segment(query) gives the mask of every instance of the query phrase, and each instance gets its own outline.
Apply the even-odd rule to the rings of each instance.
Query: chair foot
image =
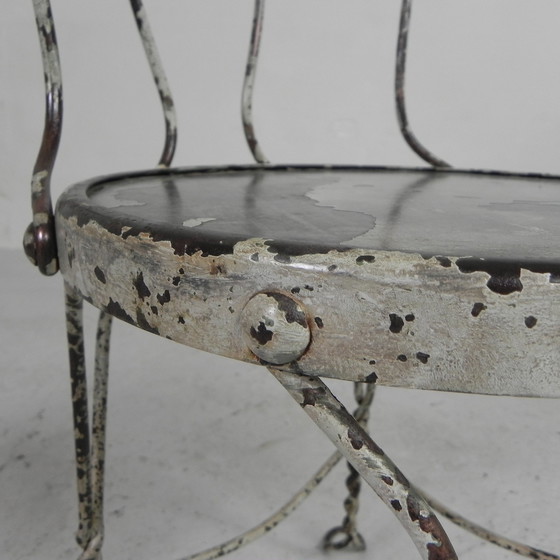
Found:
[[[356,530],[351,530],[343,524],[328,531],[325,535],[322,542],[322,548],[327,551],[330,550],[344,550],[360,552],[366,550],[366,544],[362,535]]]
[[[420,555],[425,560],[457,560],[457,556],[448,537],[432,509],[426,501],[411,485],[404,475],[371,438],[355,418],[351,416],[320,379],[270,368],[271,372],[314,421],[396,516],[415,544]]]

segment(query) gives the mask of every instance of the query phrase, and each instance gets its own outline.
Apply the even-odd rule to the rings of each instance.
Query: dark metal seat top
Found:
[[[72,188],[60,199],[59,210],[64,216],[76,215],[80,222],[94,221],[113,232],[125,236],[147,233],[155,240],[169,240],[177,253],[225,254],[232,251],[236,242],[251,238],[264,238],[274,252],[288,256],[354,248],[418,253],[426,257],[463,257],[463,266],[478,269],[519,266],[538,272],[547,272],[560,279],[560,177],[442,170],[348,167],[244,167],[162,170],[116,175],[86,182]]]

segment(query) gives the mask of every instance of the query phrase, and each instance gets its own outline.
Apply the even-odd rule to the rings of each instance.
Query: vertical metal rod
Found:
[[[83,311],[83,301],[80,295],[65,283],[66,318],[71,384],[77,477],[78,502],[79,514],[79,526],[76,537],[78,544],[85,549],[91,537],[91,491],[90,468],[90,439],[88,409],[87,384],[85,364],[82,315]]]
[[[409,146],[416,154],[434,167],[451,167],[448,163],[436,156],[421,144],[412,131],[409,124],[406,108],[405,97],[405,78],[407,47],[412,5],[412,0],[402,0],[397,47],[395,81],[395,96],[397,115],[400,130],[403,137]]]
[[[310,417],[323,431],[397,517],[414,542],[423,560],[457,560],[457,556],[442,526],[428,504],[384,452],[332,394],[320,379],[269,368],[271,372],[301,406]]]
[[[129,0],[146,55],[161,102],[165,123],[165,140],[164,147],[159,162],[159,166],[164,167],[170,167],[175,151],[177,139],[177,122],[175,108],[171,92],[163,66],[149,23],[146,11],[141,0]]]
[[[46,97],[45,121],[41,145],[34,165],[31,189],[33,221],[27,229],[24,238],[25,253],[44,275],[52,275],[59,271],[53,213],[50,188],[51,178],[61,136],[63,110],[62,95],[62,79],[58,49],[53,17],[49,0],[33,0],[36,22],[41,48]]]
[[[89,557],[95,558],[99,557],[104,535],[103,509],[106,424],[108,385],[108,376],[110,341],[112,317],[103,311],[99,314],[96,343],[92,422],[90,478],[91,482],[92,523],[93,549]]]
[[[242,104],[241,108],[243,128],[246,140],[253,157],[257,163],[264,164],[269,163],[261,148],[256,136],[253,121],[252,109],[253,97],[253,93],[263,28],[264,10],[265,0],[255,0],[253,21],[251,37],[242,91]]]

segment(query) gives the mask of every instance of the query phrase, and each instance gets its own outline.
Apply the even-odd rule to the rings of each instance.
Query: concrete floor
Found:
[[[233,536],[272,512],[309,477],[330,452],[330,444],[264,369],[244,365],[185,348],[117,322],[114,327],[108,438],[105,559],[179,558]],[[560,533],[558,526],[560,439],[560,405],[557,401],[466,396],[381,388],[378,392],[371,424],[375,439],[414,482],[464,514],[500,532],[560,554]],[[73,468],[72,432],[64,337],[61,278],[42,279],[17,251],[2,250],[0,322],[0,559],[12,560],[77,558],[79,552],[73,540],[77,514]],[[342,463],[292,518],[258,542],[231,555],[231,559],[323,559],[318,543],[325,530],[341,522],[345,469]],[[361,525],[369,553],[329,553],[329,558],[365,558],[402,559],[418,557],[413,546],[393,517],[370,491],[363,498]],[[446,523],[461,560],[507,560],[516,556],[487,544]],[[86,317],[91,338],[96,315],[90,310]],[[334,390],[349,396],[348,385],[336,383]]]

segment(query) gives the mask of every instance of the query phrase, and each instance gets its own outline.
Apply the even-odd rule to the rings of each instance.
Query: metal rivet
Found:
[[[306,314],[302,306],[294,299],[282,293],[276,292],[263,292],[252,297],[241,312],[241,324],[242,332],[245,342],[250,350],[261,359],[271,364],[278,365],[289,363],[301,357],[310,343],[310,331]]]

